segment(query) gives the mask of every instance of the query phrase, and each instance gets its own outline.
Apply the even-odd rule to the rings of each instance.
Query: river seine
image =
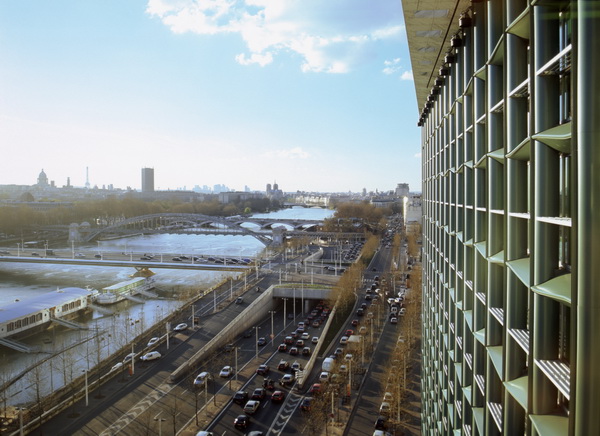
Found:
[[[24,354],[0,345],[0,385],[19,374],[22,369],[29,367],[56,351],[70,348],[73,344],[82,343],[69,351],[78,368],[88,368],[126,344],[132,335],[139,334],[186,302],[177,297],[179,290],[193,288],[199,291],[209,287],[234,273],[222,272],[157,269],[154,278],[160,297],[147,299],[144,304],[125,301],[111,307],[115,314],[109,315],[95,311],[86,322],[90,330],[85,331],[63,330],[58,333],[53,329],[23,340],[29,346],[38,348],[42,353]],[[1,263],[0,268],[0,307],[18,300],[23,300],[61,288],[74,287],[100,289],[128,279],[134,271],[130,268],[66,265],[17,264]],[[265,247],[261,242],[250,236],[160,234],[120,239],[79,246],[78,250],[105,252],[115,251],[139,254],[150,253],[174,253],[199,256],[255,257],[261,255]],[[320,220],[332,216],[334,211],[320,208],[292,208],[265,214],[257,214],[252,217],[274,219],[303,219]],[[3,392],[0,400],[6,404],[19,404],[31,401],[32,391],[26,388],[40,382],[34,375],[29,375]],[[49,368],[41,391],[51,391],[66,383],[58,368]],[[65,245],[64,250],[72,249]]]

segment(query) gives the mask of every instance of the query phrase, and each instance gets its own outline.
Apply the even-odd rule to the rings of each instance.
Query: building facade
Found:
[[[155,188],[154,187],[154,169],[152,168],[142,168],[142,193],[150,193],[154,192]]]
[[[593,170],[600,168],[600,98],[597,89],[600,83],[600,1],[514,0],[433,1],[402,0],[419,110],[418,125],[422,127],[423,203],[423,245],[422,434],[433,435],[583,435],[600,434],[600,268],[595,264],[600,258],[600,208],[595,207],[595,200],[600,199],[600,175]]]

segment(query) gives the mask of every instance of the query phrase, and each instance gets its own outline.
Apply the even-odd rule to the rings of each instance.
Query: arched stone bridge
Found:
[[[249,218],[238,217],[227,218],[188,213],[163,213],[139,216],[123,220],[114,225],[92,230],[82,239],[88,242],[104,237],[140,233],[148,234],[155,233],[190,233],[189,229],[210,229],[225,228],[231,230],[225,234],[235,234],[252,236],[267,246],[272,243],[272,236],[254,231],[242,226],[245,223],[252,223],[263,229],[270,229],[275,224],[285,224],[297,229],[305,228],[309,225],[313,227],[323,222],[312,220],[289,220]]]

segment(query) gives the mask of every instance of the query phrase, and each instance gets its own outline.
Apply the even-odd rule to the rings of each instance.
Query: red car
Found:
[[[354,319],[351,324],[353,325],[351,326],[357,326],[359,324],[359,320],[358,319]]]
[[[345,333],[346,336],[350,336],[354,334],[354,331],[351,329],[347,329]]]
[[[271,401],[274,403],[278,403],[283,402],[285,398],[285,394],[283,391],[277,390],[271,395]]]
[[[322,391],[322,386],[320,383],[316,383],[312,385],[308,392],[309,394],[314,395],[319,395]]]

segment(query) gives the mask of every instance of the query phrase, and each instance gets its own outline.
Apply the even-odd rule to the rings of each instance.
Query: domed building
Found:
[[[37,185],[41,187],[45,187],[49,186],[48,178],[46,174],[42,168],[37,180]]]

